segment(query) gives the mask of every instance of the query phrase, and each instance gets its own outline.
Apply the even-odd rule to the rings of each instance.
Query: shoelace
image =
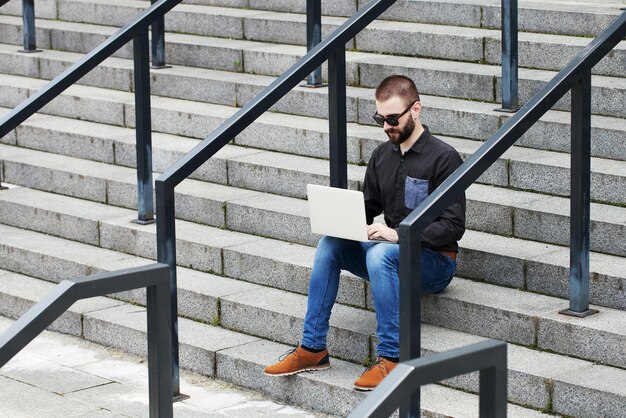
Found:
[[[295,348],[291,349],[283,354],[279,357],[279,361],[283,361],[286,358],[293,353],[297,352],[296,351],[299,346],[299,342],[298,341]]]
[[[380,368],[383,375],[385,374],[385,370],[386,368],[383,363],[383,358],[379,357],[380,358],[377,358],[376,362],[369,366],[362,374],[364,374],[368,371],[377,366],[378,367]]]

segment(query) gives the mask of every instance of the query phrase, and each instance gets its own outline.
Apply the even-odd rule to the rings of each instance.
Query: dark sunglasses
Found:
[[[413,102],[410,106],[405,109],[402,113],[395,115],[390,115],[386,117],[381,115],[376,112],[373,117],[373,118],[378,125],[383,126],[385,122],[391,126],[398,126],[399,122],[399,118],[408,112],[416,102]]]

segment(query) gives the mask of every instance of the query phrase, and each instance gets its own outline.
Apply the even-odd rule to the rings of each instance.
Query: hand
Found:
[[[387,241],[394,242],[398,242],[398,236],[396,230],[388,227],[386,225],[379,223],[375,223],[371,225],[368,225],[367,229],[368,233],[368,239],[383,239]]]

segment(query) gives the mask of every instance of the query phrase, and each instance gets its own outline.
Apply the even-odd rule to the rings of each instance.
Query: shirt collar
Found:
[[[420,154],[423,148],[430,137],[430,133],[427,125],[423,125],[424,130],[418,139],[414,144],[409,150]],[[400,149],[400,145],[393,144],[393,148],[392,148],[394,152],[398,152]]]

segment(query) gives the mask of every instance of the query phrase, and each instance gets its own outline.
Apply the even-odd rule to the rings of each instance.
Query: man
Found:
[[[383,80],[375,92],[376,106],[375,121],[382,126],[389,139],[374,150],[368,164],[363,187],[369,238],[390,241],[381,243],[359,242],[324,236],[318,244],[309,286],[308,303],[301,345],[290,352],[279,362],[266,368],[265,375],[284,376],[300,372],[330,368],[329,356],[326,345],[330,314],[337,295],[340,271],[347,270],[370,282],[377,320],[377,361],[360,376],[353,386],[359,390],[373,390],[397,364],[399,357],[399,256],[398,229],[400,222],[455,170],[462,164],[462,159],[453,148],[431,135],[427,127],[420,122],[421,103],[414,82],[405,76],[394,75]],[[462,237],[465,227],[465,198],[463,194],[424,230],[421,237],[422,293],[438,293],[448,285],[456,269],[457,241]],[[382,211],[386,225],[371,222]]]

